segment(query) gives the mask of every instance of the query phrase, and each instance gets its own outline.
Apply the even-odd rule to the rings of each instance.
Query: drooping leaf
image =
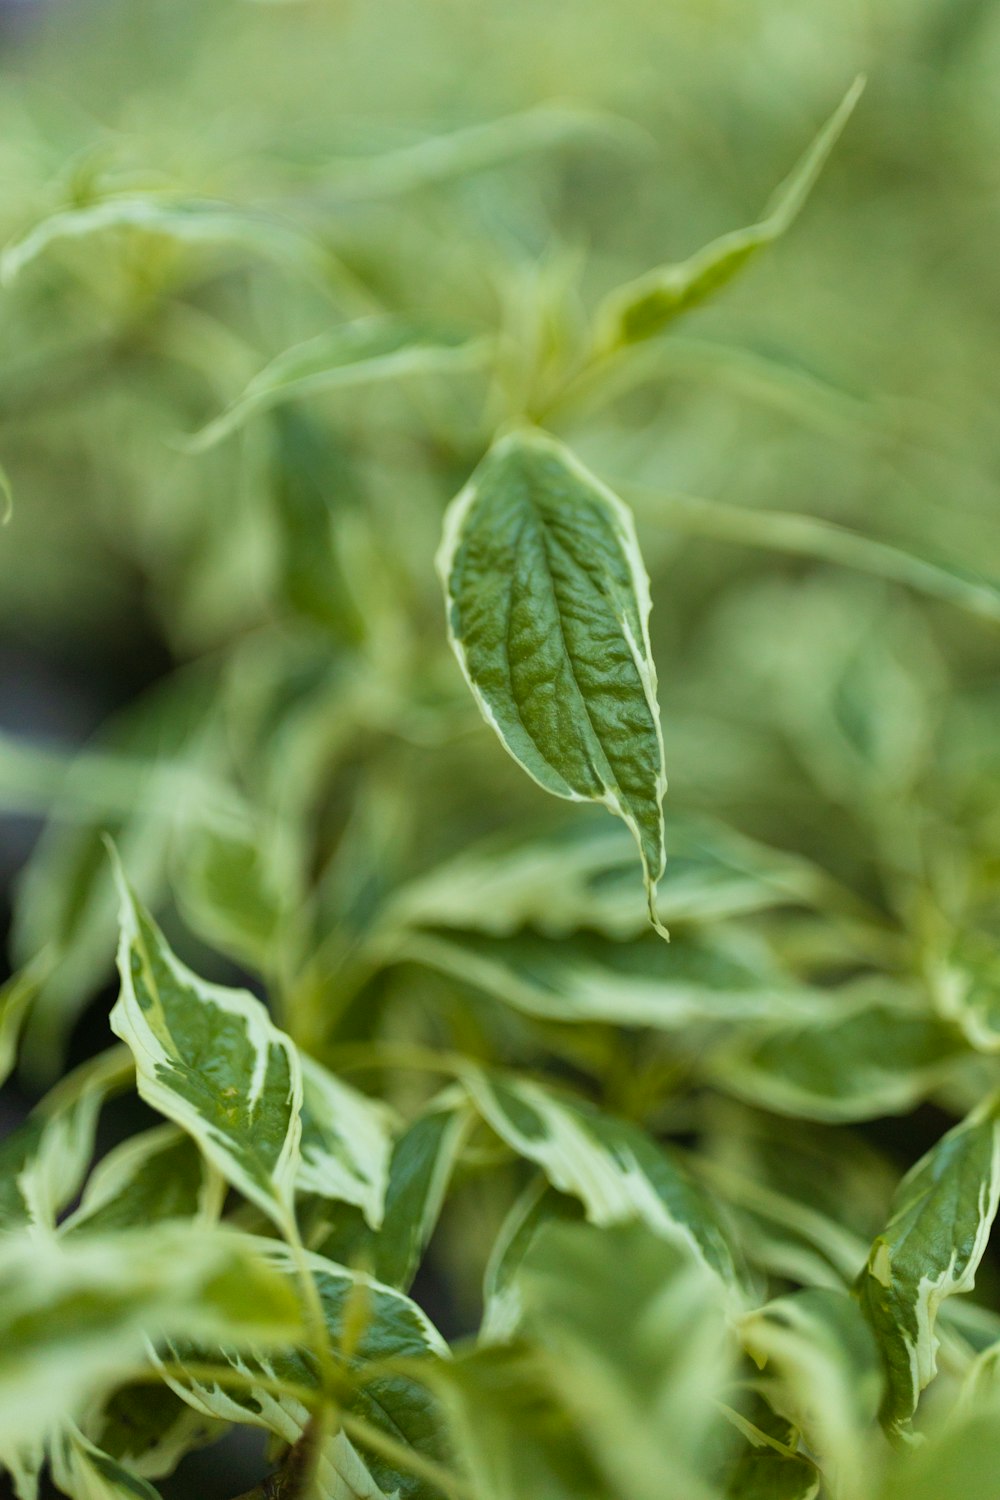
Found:
[[[887,1385],[880,1418],[890,1431],[907,1430],[921,1393],[936,1374],[938,1341],[934,1326],[943,1299],[972,1290],[1000,1199],[1000,1127],[997,1098],[989,1098],[943,1138],[911,1170],[899,1185],[885,1231],[876,1239],[857,1285],[861,1306],[877,1340],[885,1366]]]
[[[108,1233],[120,1228],[138,1227],[179,1218],[216,1218],[221,1207],[222,1181],[204,1159],[193,1140],[174,1126],[167,1125],[144,1131],[126,1140],[101,1160],[88,1181],[80,1205],[63,1224],[61,1233]]]
[[[731,1288],[738,1286],[739,1274],[724,1225],[711,1196],[656,1142],[638,1126],[552,1092],[518,1076],[469,1069],[466,1080],[472,1098],[488,1124],[518,1153],[537,1164],[555,1189],[581,1199],[591,1223],[604,1227],[639,1220],[658,1235],[684,1243]]]
[[[601,802],[625,821],[639,844],[651,918],[656,926],[655,891],[665,860],[662,802],[665,786],[663,747],[648,630],[649,587],[629,511],[557,441],[537,431],[522,430],[498,441],[447,512],[437,566],[445,588],[450,639],[479,708],[515,760],[545,789],[569,800]]]
[[[396,318],[375,317],[341,325],[275,356],[221,414],[185,441],[190,452],[203,452],[236,431],[250,416],[291,400],[330,390],[410,375],[472,368],[483,360],[487,347],[481,342]]]
[[[330,1340],[332,1360],[345,1383],[338,1395],[344,1424],[321,1449],[315,1481],[317,1500],[345,1500],[349,1495],[398,1496],[398,1500],[439,1500],[439,1492],[418,1472],[395,1467],[377,1451],[366,1449],[349,1420],[354,1417],[414,1455],[415,1470],[422,1460],[439,1465],[444,1455],[437,1404],[426,1388],[408,1373],[379,1367],[390,1360],[434,1361],[447,1357],[447,1346],[419,1308],[401,1293],[313,1254],[305,1260],[320,1300]],[[165,1376],[171,1388],[198,1410],[211,1417],[263,1427],[293,1445],[307,1428],[311,1413],[303,1398],[321,1390],[314,1353],[293,1345],[267,1354],[243,1353],[224,1344],[172,1341],[163,1346]],[[270,1263],[294,1284],[296,1265],[286,1247],[274,1243],[266,1250]],[[227,1372],[239,1378],[227,1382]]]
[[[0,1451],[41,1438],[53,1424],[73,1415],[144,1362],[145,1338],[166,1335],[230,1339],[235,1345],[264,1344],[295,1337],[302,1327],[297,1302],[285,1279],[258,1258],[251,1240],[223,1232],[161,1223],[151,1230],[134,1230],[109,1236],[74,1236],[62,1241],[30,1234],[10,1235],[0,1245]]]
[[[682,314],[701,304],[736,276],[758,252],[782,236],[799,213],[863,91],[864,79],[858,78],[791,173],[769,200],[759,221],[747,227],[722,235],[682,262],[659,267],[611,293],[600,310],[598,321],[598,348],[609,350],[655,336]]]
[[[187,1131],[221,1174],[282,1227],[289,1223],[299,1156],[302,1080],[298,1054],[289,1038],[273,1025],[263,1004],[248,992],[206,983],[180,963],[116,866],[121,905],[121,935],[118,958],[122,990],[111,1016],[111,1026],[136,1056],[138,1090],[146,1102]]]
[[[378,1229],[383,1219],[393,1143],[391,1114],[386,1107],[349,1086],[316,1061],[302,1057],[303,1088],[301,1158],[296,1179],[297,1189],[359,1206],[372,1229]]]

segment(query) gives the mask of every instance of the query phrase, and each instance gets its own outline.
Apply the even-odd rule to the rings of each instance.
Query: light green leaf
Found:
[[[61,241],[76,240],[109,231],[134,230],[166,237],[180,243],[206,246],[227,245],[264,254],[321,276],[330,259],[322,248],[297,229],[265,214],[220,202],[146,193],[123,193],[80,206],[68,207],[49,215],[20,238],[9,243],[0,255],[0,285],[9,286],[28,265]]]
[[[250,416],[291,400],[335,389],[416,374],[468,369],[483,361],[489,347],[478,341],[396,318],[374,317],[342,325],[276,355],[250,382],[242,394],[216,418],[185,441],[185,448],[194,453],[205,451],[241,427]]]
[[[307,1057],[301,1059],[303,1086],[301,1160],[296,1179],[296,1189],[359,1206],[373,1230],[379,1228],[384,1212],[392,1145],[392,1116],[386,1107],[344,1083],[322,1065]]]
[[[496,443],[446,514],[437,564],[445,589],[450,639],[479,708],[515,760],[546,790],[570,800],[600,802],[624,820],[639,844],[651,920],[657,925],[654,901],[665,860],[662,800],[666,785],[654,666],[648,637],[649,587],[629,510],[560,444],[539,431],[524,430]]]
[[[111,1237],[82,1235],[59,1241],[30,1234],[10,1235],[0,1245],[0,1449],[5,1452],[39,1438],[56,1422],[72,1416],[143,1363],[146,1336],[225,1338],[239,1345],[289,1339],[302,1330],[298,1307],[285,1278],[260,1261],[250,1240],[227,1233],[159,1223],[153,1230],[124,1231]]]
[[[21,1028],[43,980],[48,964],[44,959],[17,972],[0,987],[0,1084],[6,1081],[15,1065]]]
[[[422,1474],[427,1465],[440,1465],[442,1438],[436,1404],[424,1386],[406,1372],[379,1368],[389,1360],[436,1360],[447,1356],[447,1346],[419,1308],[401,1293],[313,1254],[305,1260],[316,1287],[331,1340],[332,1358],[346,1385],[339,1394],[342,1426],[322,1448],[316,1479],[316,1500],[348,1500],[352,1496],[406,1500],[439,1500],[439,1493]],[[314,1356],[292,1346],[266,1354],[243,1354],[229,1346],[171,1341],[161,1349],[167,1384],[198,1411],[227,1422],[247,1423],[267,1429],[291,1445],[298,1441],[310,1421],[310,1399],[318,1397],[320,1388]],[[363,1448],[359,1431],[374,1431],[373,1444],[380,1436],[394,1441],[414,1467],[396,1469],[379,1451]],[[286,1247],[272,1243],[267,1249],[268,1262],[295,1284],[297,1265]],[[205,1366],[218,1373],[209,1379]],[[366,1428],[351,1425],[357,1418]]]
[[[699,305],[732,280],[758,252],[780,238],[798,215],[853,110],[865,85],[859,76],[794,169],[769,200],[759,221],[745,228],[724,234],[684,261],[660,267],[615,290],[606,299],[598,315],[598,349],[609,350],[655,336],[681,315]]]
[[[174,1126],[167,1125],[144,1131],[124,1141],[99,1162],[88,1182],[80,1205],[61,1227],[64,1235],[84,1230],[90,1233],[106,1233],[122,1228],[137,1227],[179,1218],[203,1218],[207,1223],[219,1215],[224,1188],[222,1180],[203,1158],[194,1141]]]
[[[634,846],[625,829],[597,814],[591,819],[581,816],[540,838],[522,830],[484,841],[409,883],[395,894],[385,920],[390,926],[467,928],[504,938],[526,926],[556,939],[585,928],[619,940],[641,936],[648,919],[633,877]],[[660,921],[706,922],[785,905],[812,905],[826,894],[831,882],[805,861],[772,850],[721,826],[690,820],[669,820],[667,836],[671,856],[658,888],[656,906]]]
[[[524,1078],[469,1068],[465,1080],[472,1099],[491,1128],[517,1152],[540,1167],[554,1188],[580,1199],[592,1224],[608,1226],[639,1220],[660,1236],[682,1243],[717,1274],[729,1289],[740,1280],[727,1234],[713,1200],[661,1146],[636,1125],[604,1113],[587,1104],[559,1096]]]
[[[59,1489],[76,1500],[159,1500],[157,1492],[147,1481],[134,1475],[88,1440],[78,1428],[71,1424],[56,1436],[51,1445],[51,1461],[53,1478]]]
[[[517,1276],[529,1248],[541,1228],[556,1220],[581,1218],[583,1210],[579,1200],[558,1193],[547,1184],[544,1175],[539,1175],[525,1190],[512,1206],[495,1240],[484,1279],[484,1310],[480,1334],[480,1340],[491,1342],[509,1341],[515,1334],[523,1316],[523,1308]]]
[[[212,826],[207,820],[186,839],[173,883],[184,919],[192,930],[238,962],[265,976],[272,974],[279,964],[283,925],[299,885],[287,839],[278,834],[267,839],[238,824]]]
[[[919,996],[886,980],[864,979],[818,995],[814,1012],[748,1032],[721,1046],[706,1060],[706,1071],[718,1088],[778,1113],[824,1121],[842,1122],[902,1113],[952,1075],[969,1051],[958,1029],[921,1008]]]
[[[987,620],[1000,621],[1000,582],[957,563],[924,557],[906,547],[863,534],[822,517],[741,505],[692,495],[666,493],[630,484],[621,486],[644,520],[655,520],[677,532],[825,562],[896,583],[928,597],[940,599]]]
[[[818,1459],[832,1491],[843,1500],[863,1500],[871,1459],[866,1440],[882,1399],[883,1379],[879,1353],[870,1329],[856,1303],[846,1291],[812,1288],[774,1300],[742,1318],[738,1330],[745,1349],[765,1375],[760,1388],[772,1408],[802,1433],[807,1447]]]
[[[906,1431],[921,1393],[935,1375],[938,1341],[934,1326],[939,1306],[945,1298],[972,1290],[1000,1198],[1000,1128],[997,1098],[989,1098],[947,1134],[906,1175],[895,1194],[888,1226],[874,1243],[858,1284],[861,1306],[875,1334],[886,1367],[887,1389],[880,1414],[889,1431]]]
[[[300,1162],[302,1080],[298,1055],[290,1039],[273,1025],[263,1004],[246,991],[208,984],[177,960],[153,920],[131,892],[117,863],[122,930],[118,952],[121,992],[110,1018],[113,1030],[127,1043],[136,1059],[138,1091],[146,1102],[187,1131],[221,1174],[284,1229],[292,1218],[294,1185]]]

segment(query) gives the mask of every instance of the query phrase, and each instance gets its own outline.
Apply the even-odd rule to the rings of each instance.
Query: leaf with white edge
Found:
[[[514,1336],[523,1315],[523,1307],[516,1276],[532,1241],[543,1226],[557,1220],[576,1220],[582,1217],[583,1210],[579,1200],[556,1192],[540,1174],[525,1190],[511,1208],[495,1240],[484,1278],[484,1310],[480,1334],[481,1342],[507,1342]]]
[[[193,1140],[173,1125],[164,1125],[139,1133],[119,1145],[99,1162],[86,1186],[80,1205],[61,1227],[62,1233],[104,1233],[124,1228],[137,1227],[179,1218],[201,1218],[209,1222],[220,1214],[224,1189],[222,1179],[208,1164]]]
[[[166,1386],[136,1382],[119,1387],[101,1406],[99,1410],[81,1421],[81,1426],[103,1452],[133,1472],[145,1478],[156,1479],[173,1473],[180,1459],[193,1450],[206,1445],[224,1433],[223,1425],[195,1411]]]
[[[292,1218],[294,1185],[300,1162],[302,1083],[299,1055],[290,1039],[273,1025],[263,1004],[248,992],[205,983],[175,957],[155,923],[130,890],[116,862],[121,905],[121,936],[117,955],[122,990],[110,1017],[112,1028],[130,1048],[136,1060],[138,1092],[147,1103],[192,1135],[210,1162],[237,1188],[284,1229]]]
[[[770,1025],[811,1025],[824,1016],[832,1025],[838,1013],[822,991],[796,985],[762,961],[760,952],[720,936],[692,932],[676,933],[668,947],[650,935],[627,944],[585,933],[559,941],[524,932],[505,939],[468,932],[418,932],[402,936],[392,949],[392,957],[430,967],[533,1017],[566,1022],[601,1022],[682,1032],[705,1027],[744,1027],[755,1033]]]
[[[701,304],[733,279],[757,253],[780,238],[798,215],[858,101],[864,86],[864,78],[858,77],[791,173],[770,198],[758,223],[720,236],[684,261],[659,267],[615,290],[606,299],[598,315],[597,348],[605,353],[661,333],[673,320]]]
[[[332,259],[325,250],[297,229],[267,215],[220,202],[142,193],[122,193],[80,206],[64,208],[46,217],[20,238],[10,242],[0,255],[0,285],[9,286],[30,264],[56,244],[112,231],[133,230],[162,236],[180,243],[205,246],[230,245],[285,260],[320,277]]]
[[[184,445],[189,452],[204,452],[240,428],[252,416],[289,401],[332,390],[425,373],[472,369],[484,360],[489,346],[484,342],[396,318],[372,317],[340,326],[277,354],[249,383],[243,392],[217,417],[185,440]]]
[[[447,512],[437,565],[445,590],[450,641],[482,714],[512,756],[542,788],[565,799],[601,803],[622,818],[637,839],[644,872],[650,918],[656,927],[655,891],[665,863],[662,803],[666,783],[655,674],[648,633],[649,587],[630,511],[556,440],[536,430],[522,430],[497,441]]]
[[[878,1348],[856,1301],[844,1290],[812,1288],[776,1299],[742,1318],[737,1328],[744,1348],[764,1374],[760,1387],[770,1406],[802,1433],[809,1451],[817,1455],[832,1491],[844,1500],[859,1500],[867,1493],[868,1435],[879,1408],[884,1383]]]
[[[301,1158],[296,1180],[296,1189],[359,1206],[372,1229],[379,1229],[383,1216],[392,1147],[392,1118],[389,1109],[345,1083],[320,1064],[304,1055],[301,1060],[303,1083]]]
[[[321,1449],[316,1477],[316,1500],[347,1500],[353,1496],[407,1500],[439,1500],[439,1491],[425,1478],[428,1466],[440,1465],[443,1455],[441,1426],[435,1402],[424,1385],[400,1368],[382,1369],[386,1361],[435,1361],[448,1358],[448,1347],[418,1306],[402,1293],[316,1255],[306,1255],[306,1266],[314,1281],[330,1338],[332,1362],[345,1384],[338,1394],[343,1426]],[[220,1420],[261,1426],[290,1444],[296,1443],[310,1424],[310,1398],[319,1397],[320,1383],[314,1353],[291,1345],[267,1354],[242,1354],[228,1346],[171,1340],[160,1349],[168,1385],[200,1412]],[[273,1243],[265,1248],[269,1264],[286,1275],[290,1287],[296,1285],[297,1266],[287,1247]],[[373,1432],[373,1446],[381,1436],[394,1443],[401,1456],[398,1469],[377,1450],[366,1448],[352,1417]],[[410,1470],[403,1467],[404,1456],[412,1462]]]
[[[826,992],[826,1005],[821,991],[813,1014],[765,1026],[720,1048],[707,1061],[707,1071],[716,1087],[774,1112],[821,1121],[845,1122],[903,1113],[953,1075],[969,1055],[967,1043],[956,1027],[921,1009],[913,993],[886,980],[863,980]]]
[[[520,829],[474,846],[402,887],[393,897],[385,921],[401,927],[440,927],[469,929],[504,938],[528,926],[547,937],[562,938],[584,928],[618,940],[642,935],[648,916],[633,878],[634,845],[625,828],[596,814],[593,819],[581,815],[541,837]],[[669,861],[657,891],[657,913],[661,921],[707,922],[787,905],[808,907],[822,900],[831,882],[808,862],[768,848],[721,826],[687,819],[668,821]]]
[[[88,1440],[75,1425],[70,1424],[52,1440],[50,1452],[53,1479],[60,1490],[77,1500],[160,1500],[157,1491],[145,1480],[134,1475]]]
[[[921,1393],[936,1374],[938,1339],[934,1330],[938,1310],[944,1298],[971,1291],[1000,1200],[1000,1100],[990,1097],[948,1133],[904,1177],[894,1197],[887,1229],[875,1241],[857,1286],[861,1307],[877,1339],[885,1367],[887,1387],[879,1416],[889,1431],[907,1431]]]
[[[125,1049],[113,1048],[84,1064],[45,1096],[26,1121],[0,1144],[0,1234],[29,1227],[46,1233],[54,1231],[60,1213],[77,1193],[93,1158],[97,1118],[108,1092],[132,1074]]]
[[[739,1285],[741,1274],[718,1208],[711,1197],[664,1148],[638,1126],[604,1113],[589,1104],[555,1094],[526,1078],[469,1068],[464,1078],[471,1097],[487,1123],[514,1151],[537,1164],[555,1189],[579,1198],[591,1223],[604,1227],[639,1220],[658,1235],[686,1244],[731,1289]]]
[[[449,1182],[475,1116],[462,1090],[445,1090],[399,1136],[392,1147],[382,1220],[376,1232],[358,1215],[335,1214],[333,1226],[317,1246],[327,1258],[371,1271],[381,1282],[404,1291],[409,1289],[439,1218]]]
[[[234,1345],[268,1345],[301,1335],[302,1325],[298,1303],[286,1280],[258,1256],[253,1240],[221,1231],[163,1222],[150,1231],[134,1230],[107,1236],[76,1236],[61,1240],[30,1234],[10,1235],[0,1242],[0,1451],[40,1439],[55,1423],[73,1416],[144,1363],[147,1338],[166,1336],[230,1340]]]

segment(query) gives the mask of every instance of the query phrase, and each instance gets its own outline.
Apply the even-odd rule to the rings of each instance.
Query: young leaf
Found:
[[[759,251],[780,238],[798,215],[855,106],[865,85],[859,76],[789,176],[772,195],[758,223],[722,235],[682,262],[660,267],[617,289],[607,298],[598,315],[598,347],[604,352],[655,336],[679,316],[697,306],[734,278]]]
[[[407,1373],[379,1367],[392,1360],[434,1360],[448,1356],[447,1346],[419,1308],[401,1293],[316,1255],[307,1255],[307,1267],[316,1285],[330,1339],[333,1362],[345,1381],[338,1397],[345,1425],[322,1447],[316,1478],[316,1500],[340,1500],[346,1496],[398,1496],[400,1500],[439,1500],[439,1491],[421,1476],[423,1463],[438,1464],[442,1456],[442,1436],[435,1403],[424,1386]],[[167,1383],[185,1400],[207,1416],[264,1427],[292,1445],[304,1434],[311,1415],[308,1398],[321,1390],[314,1357],[293,1345],[267,1354],[243,1354],[230,1346],[171,1341],[161,1349]],[[392,1441],[413,1461],[413,1469],[396,1468],[375,1449],[365,1450],[350,1423],[352,1416]],[[294,1285],[298,1267],[286,1247],[272,1243],[266,1250],[267,1260]]]
[[[889,1431],[906,1432],[921,1394],[935,1375],[938,1343],[934,1326],[939,1306],[945,1298],[972,1290],[1000,1198],[1000,1104],[992,1096],[943,1137],[908,1173],[896,1191],[888,1226],[875,1241],[857,1286],[862,1308],[876,1336],[885,1366],[887,1387],[880,1415]]]
[[[662,800],[666,785],[654,666],[648,637],[649,587],[629,510],[557,441],[541,432],[524,430],[498,441],[446,513],[437,564],[445,589],[450,640],[481,712],[514,759],[545,789],[568,800],[601,802],[625,821],[639,844],[651,921],[657,926],[654,892],[665,863]]]
[[[298,1306],[285,1278],[259,1259],[252,1240],[219,1231],[161,1223],[152,1229],[56,1240],[28,1234],[10,1235],[0,1245],[0,1451],[30,1443],[131,1373],[143,1361],[146,1336],[225,1338],[241,1346],[291,1338],[302,1332]]]
[[[321,274],[328,257],[324,250],[297,229],[263,213],[242,209],[225,203],[142,193],[122,193],[80,206],[67,207],[48,216],[21,237],[9,243],[0,255],[0,285],[9,286],[30,263],[60,241],[79,239],[111,230],[131,229],[167,237],[185,245],[231,245],[252,250]]]
[[[203,452],[236,431],[251,416],[288,401],[329,390],[421,373],[470,368],[485,357],[485,344],[395,318],[374,317],[342,325],[276,355],[250,382],[241,395],[217,417],[185,441],[185,446],[191,453]]]
[[[121,913],[121,935],[118,952],[121,992],[111,1015],[111,1027],[128,1045],[136,1059],[138,1091],[147,1103],[188,1132],[220,1173],[284,1229],[291,1218],[295,1178],[300,1166],[302,1082],[298,1053],[289,1038],[274,1026],[261,1002],[247,992],[210,984],[197,977],[175,957],[155,923],[133,895],[116,863]]]
[[[297,1189],[359,1206],[372,1229],[378,1229],[382,1221],[392,1148],[391,1116],[387,1108],[349,1086],[315,1061],[305,1056],[301,1059],[303,1086],[301,1160],[296,1179]]]
[[[512,1149],[538,1165],[555,1188],[580,1199],[592,1224],[606,1227],[638,1219],[657,1234],[685,1244],[730,1287],[739,1281],[734,1255],[714,1202],[671,1156],[639,1127],[604,1113],[591,1106],[559,1096],[524,1078],[470,1068],[465,1078],[470,1094],[485,1120]]]

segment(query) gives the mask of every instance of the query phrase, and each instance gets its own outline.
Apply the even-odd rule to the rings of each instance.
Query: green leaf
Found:
[[[99,1412],[83,1425],[101,1450],[136,1474],[153,1479],[172,1474],[182,1456],[220,1437],[225,1430],[222,1425],[196,1412],[170,1389],[147,1381],[123,1385],[109,1397]]]
[[[656,336],[678,317],[701,304],[734,278],[757,253],[780,238],[798,215],[849,118],[864,88],[864,78],[858,78],[793,170],[769,200],[759,221],[745,228],[724,234],[684,261],[660,267],[619,288],[608,296],[598,314],[598,349],[609,350]]]
[[[302,1330],[298,1306],[286,1280],[258,1258],[252,1240],[220,1231],[160,1223],[151,1230],[121,1232],[112,1237],[81,1235],[58,1241],[29,1233],[8,1236],[0,1245],[0,1448],[4,1452],[42,1437],[53,1424],[73,1415],[144,1363],[147,1336],[225,1338],[240,1346],[289,1339]]]
[[[117,954],[122,990],[110,1017],[113,1030],[127,1043],[136,1059],[138,1092],[146,1102],[187,1131],[221,1174],[284,1229],[292,1219],[294,1184],[300,1165],[302,1082],[298,1053],[290,1039],[273,1025],[263,1004],[247,992],[203,982],[175,957],[155,923],[131,892],[117,863],[122,932]]]
[[[1000,1198],[1000,1129],[997,1098],[989,1098],[940,1140],[905,1176],[895,1195],[887,1228],[875,1241],[857,1286],[861,1305],[878,1341],[886,1371],[887,1387],[880,1418],[890,1431],[903,1432],[908,1428],[921,1392],[935,1376],[938,1341],[934,1328],[938,1308],[945,1298],[972,1290]]]
[[[15,1065],[21,1028],[42,982],[47,962],[42,961],[18,971],[0,987],[0,1085],[7,1080]]]
[[[886,980],[864,979],[819,996],[813,1014],[751,1032],[718,1049],[707,1062],[707,1071],[717,1087],[775,1112],[822,1121],[842,1122],[903,1113],[947,1079],[968,1054],[967,1045],[958,1028],[919,1008],[919,996]]]
[[[651,920],[656,925],[655,890],[665,862],[662,799],[666,786],[655,674],[648,635],[649,587],[629,510],[557,441],[541,432],[525,429],[497,442],[447,512],[437,564],[445,589],[450,639],[480,710],[515,760],[546,790],[570,800],[600,802],[623,819],[639,844]]]
[[[814,1500],[819,1493],[821,1477],[815,1465],[805,1456],[792,1453],[781,1453],[767,1446],[749,1447],[729,1466],[725,1475],[727,1500]]]
[[[109,1091],[132,1075],[124,1049],[113,1048],[82,1065],[39,1103],[27,1120],[0,1143],[0,1234],[29,1227],[42,1232],[54,1232],[60,1213],[78,1192],[93,1157],[98,1114]]]
[[[78,1500],[160,1500],[157,1491],[145,1480],[134,1475],[88,1440],[74,1425],[70,1425],[56,1436],[51,1447],[52,1474],[56,1484],[64,1493]]]
[[[401,1500],[441,1500],[438,1492],[421,1473],[425,1463],[440,1464],[443,1441],[436,1404],[426,1388],[401,1367],[383,1368],[387,1361],[430,1361],[447,1357],[447,1346],[419,1308],[403,1294],[316,1255],[306,1255],[306,1266],[316,1286],[331,1343],[332,1358],[346,1385],[338,1394],[343,1424],[321,1450],[316,1478],[316,1500],[344,1500],[348,1495],[397,1497]],[[310,1400],[319,1396],[320,1382],[313,1353],[291,1346],[266,1355],[244,1354],[227,1346],[171,1341],[161,1350],[168,1385],[200,1412],[222,1420],[264,1427],[289,1444],[297,1442],[309,1424]],[[397,1469],[376,1450],[364,1447],[357,1433],[366,1430],[393,1440],[413,1462],[413,1470]],[[271,1243],[266,1252],[270,1264],[295,1284],[297,1264],[286,1247]],[[351,1418],[360,1419],[365,1428],[351,1426]],[[207,1365],[214,1372],[211,1378],[202,1372]]]
[[[193,1140],[174,1126],[166,1125],[142,1132],[120,1144],[99,1162],[88,1182],[79,1207],[62,1225],[63,1235],[79,1232],[103,1233],[176,1219],[201,1217],[210,1222],[221,1210],[222,1181],[207,1163]]]
[[[383,1213],[377,1232],[358,1215],[336,1215],[333,1227],[319,1245],[325,1257],[371,1271],[384,1284],[405,1291],[410,1287],[438,1221],[452,1173],[475,1117],[462,1090],[448,1090],[434,1101],[403,1131],[392,1147]]]
[[[524,1316],[517,1276],[529,1248],[541,1228],[557,1220],[575,1220],[581,1218],[583,1210],[579,1200],[558,1193],[547,1184],[544,1175],[539,1175],[525,1190],[512,1206],[495,1240],[484,1279],[484,1310],[480,1338],[488,1342],[510,1341]]]
[[[305,1056],[301,1060],[303,1087],[301,1159],[296,1178],[296,1189],[359,1206],[373,1229],[378,1229],[383,1219],[392,1147],[392,1120],[388,1108],[344,1083],[322,1065]]]
[[[46,217],[25,234],[9,243],[0,255],[0,285],[9,286],[28,265],[61,241],[76,240],[111,231],[132,230],[165,237],[182,244],[201,246],[230,245],[289,262],[320,277],[328,267],[329,255],[299,230],[265,214],[220,202],[142,193],[122,193],[79,206],[64,208]]]
[[[487,344],[397,318],[373,317],[345,324],[279,353],[251,380],[244,391],[216,418],[185,440],[186,450],[195,453],[207,450],[240,428],[249,417],[286,402],[322,392],[415,374],[470,369],[486,357]]]
[[[539,838],[521,829],[477,844],[404,886],[394,896],[386,919],[390,925],[470,929],[501,938],[527,927],[557,939],[584,928],[617,939],[640,937],[647,924],[647,914],[632,877],[634,846],[626,830],[596,813],[593,819],[580,816]],[[706,922],[786,905],[810,905],[821,900],[831,884],[816,867],[706,821],[673,819],[668,824],[669,861],[659,885],[656,904],[660,921]]]
[[[559,1096],[524,1078],[469,1068],[465,1080],[471,1096],[487,1123],[511,1148],[540,1167],[554,1188],[580,1199],[592,1224],[606,1227],[638,1220],[657,1234],[686,1245],[731,1288],[740,1280],[727,1234],[713,1200],[661,1146],[636,1125],[604,1113],[587,1104]]]
[[[421,932],[402,937],[391,951],[396,959],[419,963],[474,987],[530,1016],[566,1022],[601,1022],[682,1032],[705,1026],[751,1027],[753,1035],[768,1023],[811,1024],[822,1015],[832,1022],[836,1014],[822,992],[799,986],[761,964],[757,950],[695,933],[675,933],[669,948],[650,935],[628,944],[584,934],[558,942],[526,932],[505,939],[472,933]]]
[[[812,1288],[776,1299],[742,1318],[738,1327],[743,1346],[764,1374],[761,1390],[771,1407],[802,1433],[807,1447],[818,1459],[833,1493],[846,1500],[865,1496],[870,1455],[866,1442],[883,1394],[883,1380],[880,1356],[871,1332],[857,1304],[846,1291]]]

